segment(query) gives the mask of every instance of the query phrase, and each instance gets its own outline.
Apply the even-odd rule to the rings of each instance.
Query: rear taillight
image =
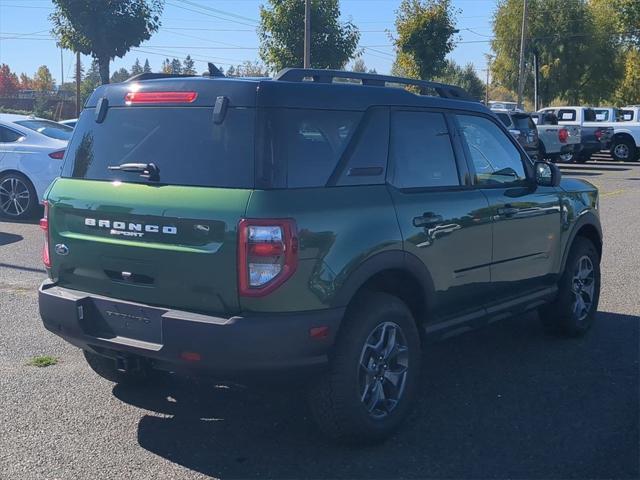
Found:
[[[561,128],[560,130],[559,128],[558,135],[559,141],[562,143],[566,143],[568,139],[569,135],[569,133],[567,129],[565,128]]]
[[[195,101],[198,95],[197,92],[189,91],[165,91],[161,92],[128,92],[125,96],[125,101],[128,105],[132,104],[175,103],[191,103]]]
[[[298,242],[295,222],[290,219],[244,219],[239,222],[238,229],[238,271],[239,293],[243,296],[262,296],[270,293],[291,277],[297,268]]]
[[[65,152],[64,148],[63,150],[58,150],[48,154],[50,158],[59,160],[63,159]]]
[[[42,260],[46,268],[50,268],[51,264],[49,242],[49,220],[48,216],[49,212],[49,204],[46,200],[43,205],[44,205],[44,212],[43,217],[40,221],[39,224],[44,233],[44,240],[42,252]]]

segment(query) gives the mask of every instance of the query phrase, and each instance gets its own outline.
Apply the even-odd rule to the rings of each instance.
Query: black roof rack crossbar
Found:
[[[440,97],[467,100],[472,100],[472,97],[463,89],[457,86],[408,78],[366,73],[336,70],[293,68],[285,68],[277,73],[273,80],[297,82],[301,82],[308,78],[312,78],[314,82],[323,83],[333,83],[334,79],[337,78],[360,80],[362,85],[371,86],[379,86],[384,87],[390,84],[398,84],[419,87],[421,95],[427,94],[429,90],[435,91]]]
[[[148,73],[143,73],[135,75],[127,79],[125,82],[141,81],[146,80],[158,79],[169,78],[184,78],[193,77],[197,75],[172,74],[168,73],[158,73],[150,72]]]

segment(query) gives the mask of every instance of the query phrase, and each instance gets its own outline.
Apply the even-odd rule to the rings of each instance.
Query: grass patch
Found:
[[[44,355],[46,356],[37,356],[33,358],[26,364],[30,366],[41,367],[46,367],[54,365],[58,363],[58,359],[54,357]]]

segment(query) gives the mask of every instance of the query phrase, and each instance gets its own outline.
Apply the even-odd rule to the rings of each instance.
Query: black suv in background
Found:
[[[39,289],[40,313],[46,328],[82,349],[89,366],[98,374],[114,382],[141,382],[157,370],[227,379],[295,374],[305,379],[311,411],[321,430],[339,440],[374,442],[388,437],[406,417],[419,392],[422,349],[427,342],[536,308],[547,328],[572,336],[585,335],[594,320],[599,298],[602,243],[596,187],[578,179],[562,179],[556,165],[532,161],[494,114],[456,87],[395,77],[340,71],[287,69],[271,80],[143,74],[127,82],[99,87],[88,100],[67,148],[62,173],[46,194],[43,259],[50,278]]]
[[[525,112],[506,110],[493,110],[497,116],[509,131],[517,140],[527,153],[532,160],[536,160],[541,159],[540,154],[540,147],[538,134],[536,125],[533,120],[530,114]]]

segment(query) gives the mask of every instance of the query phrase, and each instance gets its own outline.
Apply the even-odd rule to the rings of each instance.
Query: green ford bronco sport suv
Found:
[[[546,327],[572,336],[584,334],[592,324],[599,300],[602,243],[597,191],[589,182],[561,178],[556,165],[531,161],[494,114],[457,87],[393,77],[337,71],[289,69],[268,80],[143,74],[127,82],[99,87],[87,102],[66,152],[62,174],[48,190],[42,228],[45,233],[44,261],[50,278],[39,289],[40,314],[47,329],[82,349],[90,368],[113,382],[140,381],[159,371],[212,376],[226,380],[295,374],[306,381],[311,412],[322,431],[339,440],[372,442],[387,438],[408,414],[420,382],[421,348],[430,341],[536,308]]]

